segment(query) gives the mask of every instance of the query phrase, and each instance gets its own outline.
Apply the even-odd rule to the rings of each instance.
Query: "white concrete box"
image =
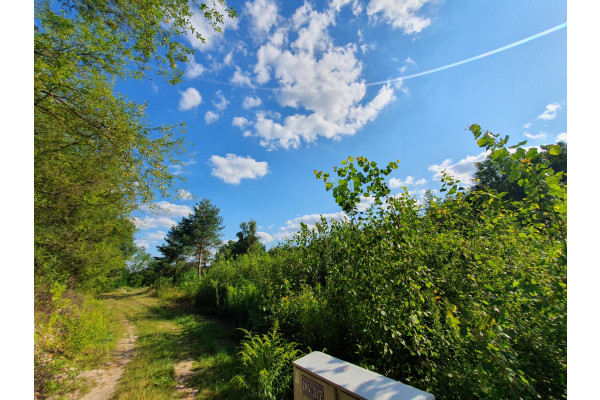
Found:
[[[295,361],[293,365],[294,400],[350,400],[354,399],[365,400],[434,400],[434,396],[431,394],[336,358],[317,351],[309,354]]]

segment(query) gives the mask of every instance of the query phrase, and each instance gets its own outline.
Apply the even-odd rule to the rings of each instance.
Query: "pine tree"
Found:
[[[171,228],[166,237],[166,244],[159,247],[159,251],[170,261],[175,261],[186,256],[193,255],[197,256],[198,275],[201,276],[203,260],[207,258],[207,254],[211,249],[221,244],[221,232],[224,228],[223,219],[219,214],[220,210],[207,199],[204,199],[194,206],[194,212],[187,217],[184,217],[179,224]]]

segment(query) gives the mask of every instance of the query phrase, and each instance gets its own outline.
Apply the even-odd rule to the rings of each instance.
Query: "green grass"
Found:
[[[239,394],[230,381],[236,373],[240,363],[236,357],[236,347],[240,334],[234,327],[193,314],[189,304],[182,303],[172,298],[168,300],[152,297],[151,293],[143,290],[138,290],[128,294],[111,293],[106,298],[116,312],[134,324],[137,337],[135,355],[127,365],[115,396],[116,399],[171,399],[177,397],[174,365],[187,360],[193,360],[192,369],[193,374],[188,382],[199,391],[196,399],[239,399]]]
[[[99,367],[106,361],[110,360],[114,348],[123,331],[122,327],[105,302],[97,300],[89,295],[85,295],[69,290],[63,285],[55,284],[49,287],[36,287],[35,318],[34,367],[34,387],[39,398],[48,398],[61,399],[76,391],[85,392],[86,384],[76,377],[81,371]]]

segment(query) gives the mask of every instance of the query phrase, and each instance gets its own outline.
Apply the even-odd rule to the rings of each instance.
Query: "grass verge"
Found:
[[[82,382],[76,378],[81,370],[96,367],[109,359],[112,351],[123,331],[122,327],[106,304],[88,295],[81,294],[67,289],[65,285],[56,283],[48,286],[37,286],[35,290],[34,377],[35,399],[49,398],[60,399],[77,390],[82,391]]]

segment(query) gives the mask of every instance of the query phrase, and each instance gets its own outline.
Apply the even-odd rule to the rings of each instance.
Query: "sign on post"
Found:
[[[294,400],[434,400],[434,396],[431,394],[344,361],[320,352],[313,352],[297,360],[293,364]]]

